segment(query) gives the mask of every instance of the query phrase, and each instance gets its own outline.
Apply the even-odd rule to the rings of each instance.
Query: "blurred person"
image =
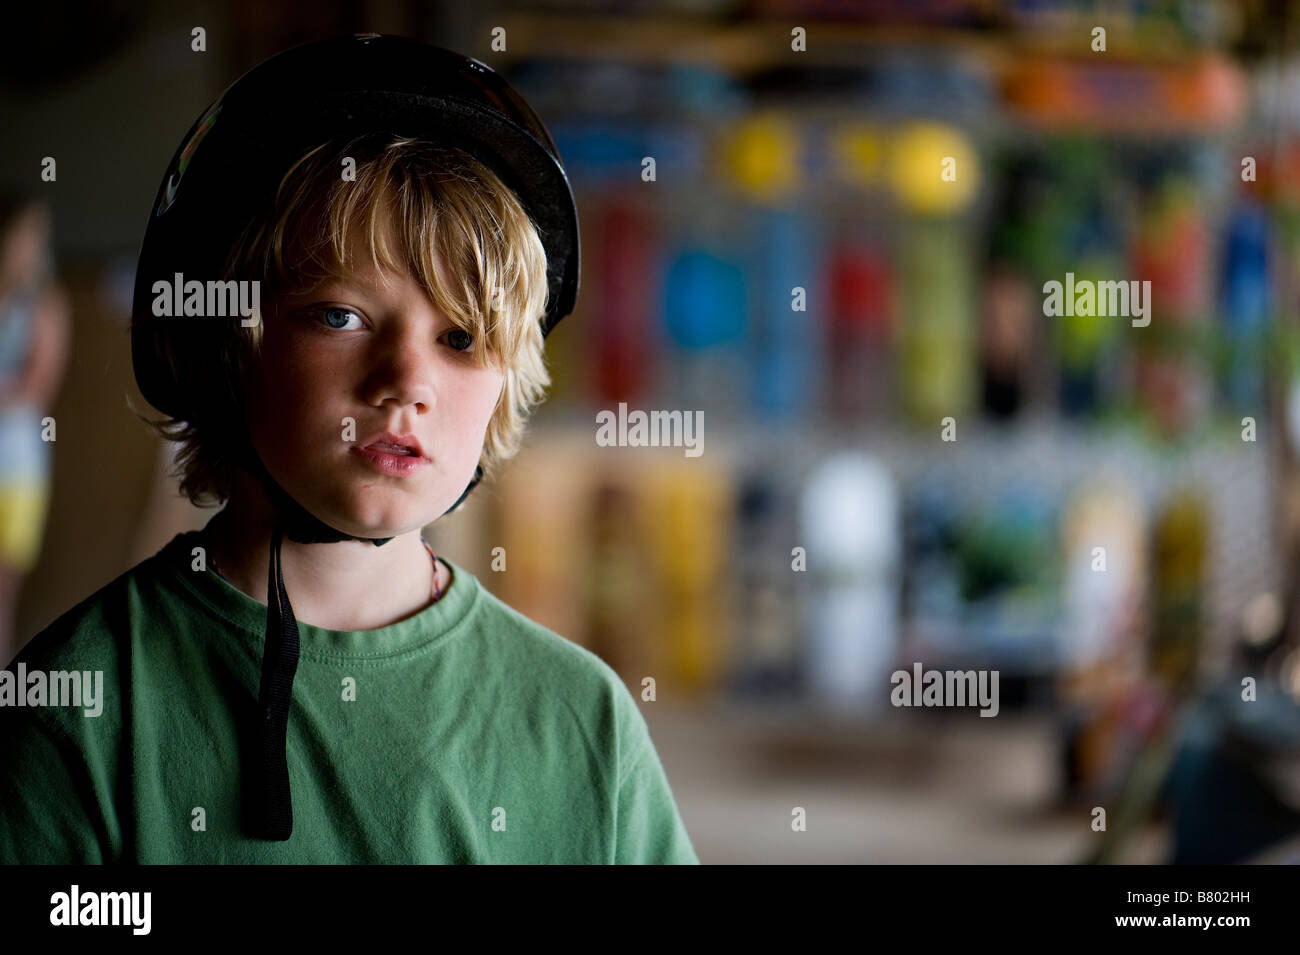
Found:
[[[1260,594],[1245,607],[1229,664],[1222,676],[1191,703],[1178,727],[1172,761],[1161,794],[1170,806],[1173,838],[1171,861],[1178,864],[1229,864],[1249,861],[1300,835],[1300,655],[1289,641],[1288,611],[1271,593]]]
[[[15,617],[20,588],[39,557],[48,508],[52,445],[44,436],[43,419],[48,413],[64,376],[70,333],[69,307],[65,293],[54,280],[50,240],[50,215],[43,204],[0,194],[0,665],[8,663],[18,652]]]
[[[1277,681],[1259,675],[1255,700],[1243,700],[1241,679],[1248,674],[1243,671],[1231,674],[1196,701],[1182,723],[1165,790],[1172,816],[1172,864],[1233,864],[1243,862],[1277,844],[1300,835],[1300,707]]]
[[[1270,600],[1255,600],[1243,616],[1242,627],[1226,670],[1202,691],[1178,704],[1152,709],[1135,707],[1127,725],[1138,744],[1119,773],[1118,804],[1111,826],[1086,862],[1117,863],[1149,819],[1157,818],[1169,824],[1169,864],[1239,864],[1273,857],[1300,835],[1300,684],[1300,657],[1286,642],[1279,612],[1260,614]]]

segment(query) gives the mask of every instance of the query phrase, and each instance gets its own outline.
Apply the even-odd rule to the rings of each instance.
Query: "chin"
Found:
[[[382,517],[367,515],[358,515],[353,513],[350,519],[345,518],[334,522],[334,526],[356,536],[365,537],[395,537],[423,527],[416,517],[387,514]]]
[[[454,496],[436,514],[428,505],[433,495],[423,495],[417,498],[404,494],[407,500],[383,499],[388,496],[380,489],[372,487],[363,492],[364,499],[350,501],[321,513],[332,513],[337,519],[328,522],[334,526],[355,536],[376,537],[393,537],[421,529],[435,521],[455,501]]]

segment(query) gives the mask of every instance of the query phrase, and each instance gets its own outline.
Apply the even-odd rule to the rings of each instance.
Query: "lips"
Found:
[[[362,448],[387,453],[405,455],[415,457],[428,458],[415,435],[399,435],[385,431],[370,436],[365,443],[358,445]]]

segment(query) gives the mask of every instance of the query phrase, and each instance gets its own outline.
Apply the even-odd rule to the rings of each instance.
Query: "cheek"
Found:
[[[464,458],[477,461],[486,432],[503,386],[503,376],[493,371],[476,371],[472,374],[465,376],[446,389],[439,401],[446,419],[457,421],[457,426],[452,430],[454,439],[453,444]]]
[[[263,344],[256,402],[249,412],[256,419],[252,425],[260,438],[262,450],[270,456],[282,457],[277,451],[292,452],[293,459],[300,460],[304,449],[319,445],[321,441],[342,433],[342,424],[332,430],[329,422],[330,392],[341,380],[341,370],[331,366],[308,348],[294,347],[291,342],[269,334]]]
[[[470,414],[476,425],[475,432],[480,435],[486,428],[495,409],[503,388],[503,377],[497,372],[484,372],[481,378],[476,379],[468,390],[466,399],[472,409]]]

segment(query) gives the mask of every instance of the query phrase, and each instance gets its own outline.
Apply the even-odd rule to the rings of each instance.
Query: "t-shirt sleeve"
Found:
[[[103,846],[109,842],[107,828],[94,822],[101,817],[90,772],[78,747],[64,734],[31,711],[18,715],[12,710],[0,720],[0,864],[100,864],[106,862]]]
[[[643,717],[629,693],[624,689],[623,725],[625,733],[621,747],[621,769],[617,793],[617,816],[615,864],[699,864],[670,788],[667,778]]]

